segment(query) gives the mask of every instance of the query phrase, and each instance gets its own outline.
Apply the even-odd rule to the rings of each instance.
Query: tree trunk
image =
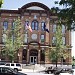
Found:
[[[56,68],[57,66],[58,59],[56,54],[56,56]]]
[[[56,60],[56,68],[57,66],[57,58]]]

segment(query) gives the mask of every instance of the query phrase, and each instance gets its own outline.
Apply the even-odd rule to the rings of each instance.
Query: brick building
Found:
[[[49,61],[48,57],[48,53],[51,48],[52,46],[53,48],[53,42],[51,42],[55,39],[54,34],[56,30],[56,25],[54,21],[57,20],[57,16],[51,12],[49,8],[45,5],[41,3],[36,2],[33,2],[29,3],[25,5],[20,8],[17,9],[19,10],[11,10],[1,9],[0,12],[0,58],[1,60],[5,60],[7,59],[2,56],[1,57],[1,52],[3,45],[4,47],[3,41],[4,43],[3,37],[5,37],[3,31],[5,29],[9,29],[9,26],[12,26],[13,22],[14,19],[18,17],[22,18],[21,19],[22,25],[24,25],[24,27],[25,27],[26,23],[28,23],[31,27],[33,31],[31,32],[28,30],[26,28],[23,28],[24,36],[25,34],[24,40],[24,44],[20,50],[19,51],[18,56],[17,54],[18,58],[19,59],[14,59],[18,61],[18,62],[25,63],[33,64],[36,63],[51,63],[51,61]],[[66,30],[66,28],[63,24],[62,26],[62,30],[63,38],[62,36],[63,42],[63,44],[71,46],[71,32]],[[68,49],[67,51],[70,55],[66,60],[65,58],[65,62],[67,63],[71,63],[71,50],[72,49]],[[45,23],[46,27],[47,29],[48,27],[49,33],[44,30],[44,28],[43,27]]]

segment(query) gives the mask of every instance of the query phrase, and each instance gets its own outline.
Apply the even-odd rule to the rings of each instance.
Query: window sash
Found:
[[[45,41],[45,37],[43,33],[41,36],[41,42],[44,42]]]
[[[56,37],[53,37],[52,40],[52,44],[55,44]]]
[[[37,21],[33,21],[31,26],[32,30],[38,30],[38,26],[39,28],[38,23]]]
[[[45,22],[42,22],[41,25],[41,30],[45,31],[43,30],[45,30],[44,27]]]
[[[15,29],[15,24],[16,23],[12,22],[12,29]]]
[[[63,45],[67,44],[66,43],[65,37],[63,35],[62,39],[63,41]]]
[[[2,42],[5,43],[6,41],[6,34],[3,34],[2,38]]]
[[[28,41],[28,36],[27,32],[24,36],[24,43],[27,43]]]
[[[53,32],[56,32],[56,24],[54,24],[53,27]]]
[[[8,22],[6,21],[4,21],[3,26],[4,31],[6,31],[8,27]]]
[[[65,25],[62,25],[62,33],[65,33]]]

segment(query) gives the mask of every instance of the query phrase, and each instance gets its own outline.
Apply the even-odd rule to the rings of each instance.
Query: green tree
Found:
[[[54,10],[58,13],[57,14],[59,18],[60,16],[63,21],[64,19],[63,23],[68,26],[68,30],[74,29],[75,31],[75,0],[62,0],[58,1],[55,1],[55,4],[59,4],[57,5],[62,6],[60,10],[60,7],[54,7],[53,6],[52,11]]]
[[[3,49],[5,55],[7,55],[11,61],[14,61],[15,57],[15,54],[19,55],[17,54],[19,49],[19,47],[20,49],[23,43],[23,39],[22,28],[21,22],[19,17],[18,19],[17,19],[13,22],[13,26],[9,31],[9,29],[5,31],[6,36],[5,41],[4,45],[5,43],[5,45]]]
[[[3,0],[0,0],[0,9],[2,5],[3,4]]]
[[[55,38],[54,43],[55,47],[52,47],[50,50],[49,56],[50,60],[56,63],[56,68],[57,66],[58,59],[62,60],[61,59],[63,56],[63,58],[67,58],[68,57],[68,53],[66,54],[65,55],[66,50],[64,50],[68,48],[63,44],[62,36],[63,36],[62,32],[62,28],[61,21],[59,20],[57,25],[55,35],[54,35],[56,39]]]
[[[75,57],[73,55],[72,60],[72,65],[75,65]]]

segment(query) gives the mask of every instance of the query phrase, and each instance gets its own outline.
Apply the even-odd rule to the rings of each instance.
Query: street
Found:
[[[30,72],[28,73],[28,72],[24,74],[31,75],[55,75],[53,74],[48,74],[40,73]]]
[[[32,71],[34,70],[28,70],[26,69],[19,72],[29,75],[55,75],[53,74],[46,74],[42,72],[38,72],[37,70]],[[74,73],[73,74],[65,73],[60,73],[60,75],[75,75],[75,70],[74,68]]]

